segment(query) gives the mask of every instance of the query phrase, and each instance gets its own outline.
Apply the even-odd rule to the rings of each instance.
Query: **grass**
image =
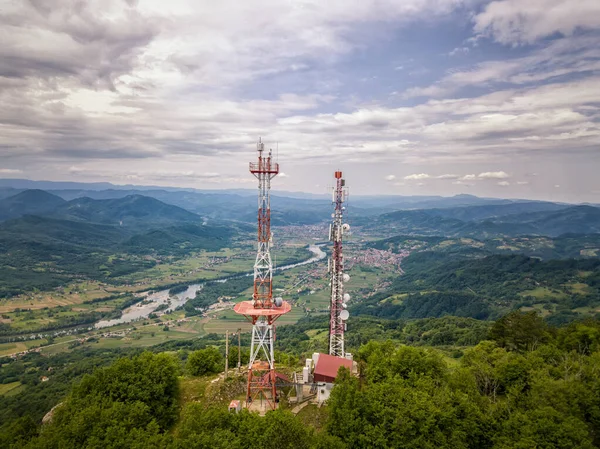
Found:
[[[201,401],[205,398],[207,386],[210,382],[209,377],[200,377],[196,378],[192,377],[180,377],[179,385],[180,387],[180,403],[196,402]]]
[[[572,293],[576,294],[587,295],[590,293],[588,284],[583,283],[579,283],[575,282],[573,283],[565,284],[565,287],[569,289]]]
[[[12,392],[17,389],[21,386],[21,382],[18,381],[6,384],[0,384],[0,396],[8,395]]]
[[[34,347],[37,347],[47,342],[47,339],[38,339],[36,340],[27,340],[18,342],[4,343],[0,344],[0,356],[5,356],[20,352],[22,352]]]
[[[546,317],[553,313],[554,309],[554,307],[553,306],[550,310],[546,308],[546,304],[540,304],[534,304],[530,306],[521,307],[521,311],[526,312],[534,311],[538,313],[541,317]]]
[[[316,404],[309,404],[297,413],[297,418],[306,426],[310,426],[318,430],[322,430],[326,423],[328,415],[328,410],[327,406],[318,407]]]
[[[564,299],[568,296],[563,292],[553,291],[546,287],[538,287],[531,290],[527,290],[518,294],[521,296],[532,296],[539,299],[543,298]]]

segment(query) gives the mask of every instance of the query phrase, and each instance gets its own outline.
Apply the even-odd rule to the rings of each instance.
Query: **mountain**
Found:
[[[10,187],[0,187],[0,199],[2,199],[10,197],[15,195],[23,191],[22,189],[17,189]]]
[[[592,206],[582,205],[569,207],[556,211],[529,212],[501,217],[496,221],[503,224],[510,224],[517,223],[530,225],[536,228],[539,234],[551,236],[557,236],[563,234],[583,234],[600,233],[600,208]]]
[[[392,231],[400,233],[420,234],[424,235],[435,234],[455,234],[466,224],[461,220],[432,215],[424,210],[402,210],[381,215],[376,219],[379,224],[387,227]],[[368,224],[370,220],[363,223]]]
[[[484,257],[476,251],[449,252],[434,249],[412,254],[403,261],[404,275],[395,278],[390,287],[365,299],[353,307],[355,313],[407,319],[451,315],[485,319],[492,319],[520,307],[532,308],[535,304],[549,316],[549,321],[559,323],[573,315],[572,309],[595,306],[600,293],[600,259],[572,259],[543,261],[521,255],[489,255]]]
[[[179,207],[164,203],[153,198],[140,195],[130,195],[123,198],[100,200],[95,200],[87,197],[74,199],[61,205],[53,210],[51,216],[64,219],[123,226],[135,226],[148,227],[185,222],[202,223],[202,218],[197,215]]]
[[[27,190],[10,197],[0,200],[0,220],[4,220],[19,217],[25,215],[34,215],[45,214],[66,203],[64,199],[41,190],[33,189],[35,190]]]
[[[389,196],[352,196],[351,201],[354,205],[365,208],[385,208],[389,211],[394,210],[404,210],[423,209],[446,208],[462,207],[480,205],[494,205],[509,204],[514,202],[514,200],[491,198],[483,198],[472,195],[463,194],[450,197],[436,196],[401,196],[397,195]]]
[[[555,211],[567,208],[570,205],[547,202],[543,202],[530,201],[526,202],[517,202],[505,204],[492,204],[446,208],[429,209],[427,212],[432,215],[458,219],[464,221],[482,220],[489,219],[522,213]]]
[[[92,279],[115,284],[130,282],[127,276],[153,267],[165,258],[183,257],[195,251],[206,250],[218,250],[229,245],[234,237],[245,230],[245,225],[221,223],[214,219],[208,225],[197,215],[173,205],[166,204],[155,199],[138,195],[133,195],[118,199],[102,200],[79,198],[68,202],[42,191],[28,191],[16,196],[32,199],[27,203],[31,209],[35,204],[49,205],[52,198],[59,204],[46,215],[27,215],[0,223],[0,297],[10,297],[33,289],[46,290],[66,285],[75,279]]]
[[[465,208],[408,210],[382,214],[373,221],[365,219],[357,220],[357,224],[365,226],[378,226],[381,230],[398,234],[425,235],[466,236],[484,239],[499,236],[517,236],[534,235],[557,236],[564,234],[591,234],[600,232],[600,209],[592,206],[565,206],[557,204],[532,202],[490,206],[474,206]],[[526,210],[530,208],[535,211],[497,216],[499,214],[516,210]]]
[[[99,224],[37,216],[25,216],[20,218],[7,221],[0,225],[0,248],[8,252],[20,250],[23,245],[34,245],[38,249],[55,249],[54,245],[65,245],[69,247],[80,246],[89,249],[99,248],[106,249],[113,247],[128,236],[127,232],[119,227]],[[56,253],[51,253],[50,257]]]
[[[122,247],[129,252],[136,253],[143,253],[154,252],[164,255],[170,254],[181,255],[191,251],[203,250],[212,251],[216,251],[225,246],[226,246],[235,233],[233,228],[221,226],[212,226],[189,224],[184,225],[152,230],[134,236],[123,242]]]

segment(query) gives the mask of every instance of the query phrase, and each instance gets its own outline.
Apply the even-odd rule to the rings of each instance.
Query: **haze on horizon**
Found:
[[[276,151],[284,173],[273,186],[278,190],[324,193],[335,169],[342,169],[354,194],[439,195],[470,194],[495,197],[600,202],[600,7],[598,0],[445,0],[281,1],[107,0],[4,0],[0,2],[0,178],[192,187],[200,189],[253,188],[254,179],[247,171],[259,136]]]

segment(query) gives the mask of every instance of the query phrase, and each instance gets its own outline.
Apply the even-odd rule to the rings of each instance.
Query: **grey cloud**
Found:
[[[57,148],[51,150],[51,154],[58,156],[64,156],[69,158],[78,159],[131,159],[146,158],[159,156],[159,152],[150,150],[144,150],[128,148],[110,148],[106,149],[82,148]]]
[[[76,0],[30,1],[20,3],[20,8],[0,14],[0,27],[3,44],[0,48],[0,76],[11,77],[30,77],[41,78],[66,77],[88,86],[97,86],[99,82],[112,89],[115,76],[130,72],[141,49],[154,39],[160,33],[160,24],[154,19],[142,16],[135,7],[127,7],[125,2],[105,2],[104,8],[111,4],[121,15],[108,18],[108,14],[98,14],[94,2]]]

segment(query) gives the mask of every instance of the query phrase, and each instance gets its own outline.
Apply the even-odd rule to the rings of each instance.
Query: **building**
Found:
[[[241,401],[239,400],[232,400],[228,408],[229,412],[233,412],[238,413],[241,411]]]
[[[329,397],[337,374],[340,367],[345,367],[352,372],[356,371],[350,354],[348,354],[348,358],[345,358],[323,354],[315,353],[312,358],[314,365],[313,380],[317,387],[317,402],[321,403],[326,401]]]

